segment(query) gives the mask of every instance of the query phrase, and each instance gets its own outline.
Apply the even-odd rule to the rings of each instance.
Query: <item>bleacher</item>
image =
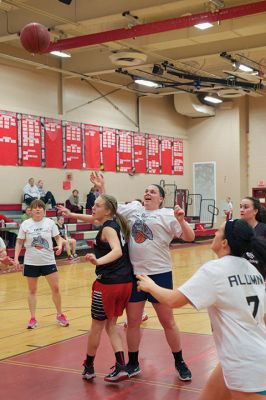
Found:
[[[90,249],[93,247],[94,240],[97,234],[98,230],[92,224],[81,222],[77,222],[77,220],[65,217],[64,222],[67,227],[68,232],[68,236],[77,240],[77,246],[76,250],[78,254]],[[18,203],[19,204],[0,204],[0,213],[15,221],[14,222],[6,222],[4,227],[0,227],[0,235],[3,236],[6,231],[18,233],[20,223],[24,208],[22,204]],[[53,209],[46,209],[46,216],[56,221],[57,217],[57,210]],[[10,257],[14,258],[14,248],[7,248],[7,253]],[[25,251],[24,247],[21,251],[20,256],[24,256]],[[65,252],[63,252],[63,256],[67,256]],[[87,210],[83,211],[87,213]]]

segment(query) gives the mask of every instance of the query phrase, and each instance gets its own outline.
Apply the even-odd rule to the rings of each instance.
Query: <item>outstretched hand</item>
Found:
[[[56,207],[61,214],[62,212],[62,215],[67,216],[69,216],[71,213],[71,211],[65,207],[61,205],[60,205],[56,206]]]
[[[103,193],[104,191],[104,179],[103,175],[95,171],[90,174],[90,180],[93,185],[98,189],[100,193]]]
[[[137,285],[137,290],[139,291],[150,292],[152,288],[155,284],[156,285],[152,279],[147,276],[143,274],[139,275],[136,275],[137,280],[138,278]]]

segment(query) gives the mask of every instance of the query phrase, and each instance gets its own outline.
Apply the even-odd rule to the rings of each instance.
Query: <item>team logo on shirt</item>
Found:
[[[132,227],[131,234],[134,239],[136,243],[140,244],[144,242],[146,239],[151,240],[153,240],[153,235],[151,230],[142,220],[138,219],[134,222],[134,223]]]
[[[37,236],[36,238],[35,236],[31,244],[32,247],[36,247],[35,248],[40,250],[44,248],[47,249],[49,249],[49,245],[48,241],[40,236]]]

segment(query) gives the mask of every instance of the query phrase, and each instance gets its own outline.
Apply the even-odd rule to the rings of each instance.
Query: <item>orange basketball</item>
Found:
[[[48,29],[44,26],[38,23],[33,22],[28,24],[21,30],[20,35],[20,39],[21,43],[25,50],[33,54],[40,54],[44,52],[48,49],[50,42],[50,37]]]

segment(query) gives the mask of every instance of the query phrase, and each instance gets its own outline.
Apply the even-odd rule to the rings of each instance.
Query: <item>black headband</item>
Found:
[[[158,188],[159,192],[161,197],[165,198],[165,192],[163,188],[161,186],[156,184],[152,184],[152,186],[154,186]]]
[[[231,250],[231,254],[235,256],[241,257],[245,252],[250,251],[252,246],[251,241],[254,236],[252,229],[244,220],[238,219],[232,219],[227,221],[225,225],[224,236],[227,241],[229,246]]]

